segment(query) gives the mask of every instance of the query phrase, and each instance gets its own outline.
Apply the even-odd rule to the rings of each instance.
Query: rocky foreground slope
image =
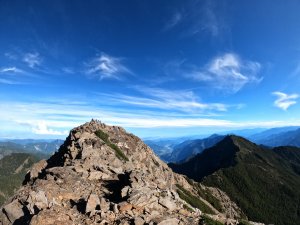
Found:
[[[170,168],[157,157],[148,146],[143,143],[138,137],[128,133],[122,128],[114,126],[108,126],[98,121],[92,121],[73,129],[63,145],[48,161],[41,161],[35,165],[27,175],[24,184],[16,194],[2,208],[0,214],[0,224],[4,225],[9,224],[54,225],[89,224],[132,224],[136,225],[149,224],[167,225],[188,224],[203,224],[203,212],[214,214],[213,218],[228,224],[238,224],[233,218],[241,217],[242,212],[224,193],[216,189],[211,192],[218,193],[214,196],[209,195],[210,189],[198,184],[196,189],[192,181],[187,181],[185,177],[172,172]],[[210,205],[203,197],[210,196],[209,200],[214,200]]]

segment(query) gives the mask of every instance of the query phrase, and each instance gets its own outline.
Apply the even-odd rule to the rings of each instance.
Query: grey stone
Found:
[[[86,210],[84,211],[89,212],[93,212],[95,211],[97,206],[100,206],[100,201],[98,195],[94,194],[91,194],[88,198],[86,206]]]
[[[171,219],[166,219],[164,220],[157,224],[160,225],[178,225],[179,224],[179,220],[175,218],[169,218]]]
[[[19,200],[14,200],[14,201],[10,203],[3,207],[3,209],[8,219],[11,223],[13,223],[18,219],[24,216],[24,213],[22,209],[22,205],[17,201]]]

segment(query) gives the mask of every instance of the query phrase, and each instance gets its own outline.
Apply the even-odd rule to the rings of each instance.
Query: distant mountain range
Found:
[[[259,132],[257,132],[251,135],[245,136],[248,138],[254,141],[262,140],[266,139],[271,136],[274,135],[291,131],[295,130],[300,128],[299,126],[287,126],[285,127],[278,127],[269,129]],[[237,134],[237,135],[242,136],[244,135],[241,135]]]
[[[195,139],[196,136],[189,136],[177,138],[169,139],[148,139],[144,142],[149,145],[160,158],[166,162],[183,162],[188,159],[199,153],[205,149],[213,146],[225,136],[230,134],[234,135],[241,136],[248,139],[257,144],[262,145],[267,147],[286,146],[293,146],[300,147],[300,127],[296,126],[291,126],[287,127],[282,127],[267,129],[248,129],[222,132],[205,137]]]
[[[224,138],[224,136],[215,134],[205,138],[201,139],[184,141],[184,142],[174,146],[173,150],[170,155],[168,159],[168,161],[173,162],[182,162],[192,157],[197,154],[202,152],[205,149],[213,146]]]
[[[253,136],[250,136],[249,139],[255,142],[255,143],[273,147],[280,146],[295,146],[300,147],[300,128],[296,129],[296,127],[291,127],[288,129],[283,131],[282,129],[272,129],[267,132],[263,132]]]
[[[59,149],[60,145],[64,142],[61,140],[42,140],[22,139],[15,139],[10,140],[6,140],[0,141],[0,158],[13,152],[20,152],[37,154],[42,155],[48,155],[46,156],[52,155],[55,151]]]
[[[265,149],[241,137],[231,135],[226,137],[214,146],[205,150],[182,164],[168,164],[175,172],[183,174],[191,178],[208,186],[217,187],[226,192],[238,205],[252,221],[261,221],[267,224],[286,225],[298,225],[300,220],[300,149],[295,147],[278,147],[271,149]]]

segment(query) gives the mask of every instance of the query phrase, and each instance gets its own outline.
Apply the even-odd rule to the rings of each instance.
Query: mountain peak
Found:
[[[205,176],[209,175],[222,168],[227,168],[236,165],[239,160],[245,158],[249,154],[254,151],[258,149],[257,145],[253,143],[242,137],[234,135],[226,135],[223,139],[213,146],[204,150],[203,152],[184,162],[180,164],[169,164],[174,171],[183,174],[192,174],[190,177],[200,182]],[[197,173],[193,173],[193,171],[197,171]]]
[[[3,206],[0,215],[0,223],[5,224],[29,224],[33,225],[52,224],[129,224],[198,224],[201,212],[191,203],[184,200],[179,196],[178,187],[182,188],[180,193],[184,196],[193,196],[193,188],[183,176],[173,173],[170,168],[157,157],[148,146],[143,143],[139,138],[126,132],[123,128],[115,126],[108,126],[95,119],[72,130],[64,143],[56,153],[48,160],[41,161],[35,165],[27,175],[24,185],[8,203]],[[207,203],[202,202],[211,212],[220,213]]]
[[[221,141],[220,145],[223,145],[224,141],[225,142],[231,143],[238,148],[237,151],[240,152],[245,153],[249,153],[256,150],[259,147],[256,144],[240,136],[234,135],[228,135]]]
[[[178,164],[169,164],[174,171],[185,175],[210,187],[217,187],[229,194],[231,198],[241,207],[250,219],[263,222],[267,224],[284,224],[296,225],[299,220],[299,215],[290,209],[296,208],[300,205],[295,201],[300,195],[299,188],[300,182],[299,178],[300,164],[300,153],[299,148],[293,147],[280,147],[273,149],[265,149],[241,137],[233,135],[229,135],[214,146],[205,150],[184,163]]]

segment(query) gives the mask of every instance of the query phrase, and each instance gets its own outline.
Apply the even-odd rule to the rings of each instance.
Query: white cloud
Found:
[[[49,135],[67,135],[68,133],[68,131],[59,131],[51,129],[50,129],[45,121],[37,121],[37,123],[35,124],[29,124],[32,126],[32,130],[34,134]]]
[[[132,73],[126,66],[122,64],[123,59],[121,58],[113,57],[108,55],[104,53],[101,54],[101,55],[95,58],[90,62],[87,64],[87,68],[86,73],[89,74],[93,75],[98,76],[100,80],[108,78],[113,79],[120,79],[120,76],[124,74],[132,74]]]
[[[72,99],[61,99],[57,102],[52,101],[50,102],[46,99],[43,100],[44,103],[30,102],[32,103],[8,102],[0,102],[0,134],[8,134],[10,130],[12,134],[16,134],[16,131],[23,132],[23,137],[31,137],[36,133],[35,137],[42,137],[40,135],[51,137],[62,137],[67,135],[67,131],[94,118],[111,125],[115,125],[122,126],[126,128],[163,128],[167,127],[182,128],[196,127],[237,128],[273,127],[295,125],[300,125],[300,121],[233,121],[228,119],[210,118],[205,118],[198,114],[176,113],[171,110],[167,112],[142,111],[130,108],[114,107],[109,108],[103,105],[103,99],[100,100],[101,104],[96,105],[95,102],[89,102],[89,104],[77,102],[72,102]]]
[[[199,69],[192,71],[190,75],[187,75],[198,81],[203,82],[216,89],[223,91],[227,93],[236,93],[248,83],[257,83],[261,81],[263,77],[258,77],[258,74],[262,66],[257,62],[250,61],[246,60],[242,60],[235,54],[227,53],[211,60],[203,69]]]
[[[24,71],[15,67],[4,67],[6,68],[1,68],[0,71],[0,73],[21,73]]]
[[[274,105],[279,108],[283,110],[286,110],[291,106],[297,103],[296,99],[300,98],[298,94],[293,94],[289,95],[285,93],[277,91],[278,92],[273,92],[272,94],[277,96],[277,100],[275,100]]]
[[[0,73],[1,77],[0,79],[0,83],[5,84],[11,85],[20,84],[27,84],[29,83],[27,78],[32,77],[33,77],[33,75],[25,71],[14,66],[10,67],[4,67],[0,68]]]
[[[163,89],[155,88],[140,87],[136,87],[136,90],[143,94],[145,97],[116,94],[110,95],[105,94],[108,101],[117,105],[133,105],[146,108],[151,108],[155,110],[160,109],[178,111],[192,113],[206,113],[207,116],[215,112],[222,112],[227,111],[228,108],[233,106],[228,105],[220,103],[204,103],[200,101],[193,91],[181,91],[179,90],[175,91],[171,91]]]
[[[23,61],[31,68],[33,68],[40,65],[42,61],[40,56],[39,53],[35,52],[36,53],[26,53],[23,58]]]

